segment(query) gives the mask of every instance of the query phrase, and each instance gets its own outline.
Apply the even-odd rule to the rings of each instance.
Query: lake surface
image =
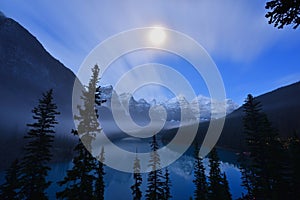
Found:
[[[193,181],[194,177],[193,170],[193,149],[190,148],[177,160],[167,167],[170,171],[171,187],[171,192],[174,200],[185,200],[192,196],[195,188]],[[133,176],[131,173],[121,172],[106,166],[105,167],[106,176],[105,174],[105,199],[110,200],[120,199],[124,200],[128,200],[132,199],[130,186],[133,184]],[[236,164],[236,157],[235,153],[227,150],[218,149],[219,156],[221,160],[221,170],[226,173],[233,199],[239,198],[244,190],[241,186],[241,174]],[[49,199],[55,199],[55,192],[63,190],[56,183],[64,178],[67,170],[72,168],[72,160],[66,160],[58,163],[52,163],[48,178],[52,183],[52,184],[47,191]],[[141,145],[141,141],[135,143],[139,144],[133,144],[136,142],[129,140],[124,140],[118,145],[125,147],[126,145],[128,149],[135,149],[135,146],[144,146],[145,148],[149,148],[149,143],[145,141]],[[147,173],[142,173],[143,183],[141,187],[144,197],[147,184]],[[206,157],[203,162],[206,169],[207,176],[209,172],[208,161]],[[0,174],[0,180],[2,184],[4,180],[4,174],[3,170]]]
[[[195,189],[193,181],[194,177],[193,170],[193,151],[190,147],[188,151],[172,164],[168,166],[170,173],[171,185],[172,183],[171,192],[174,200],[180,200],[189,199],[190,196],[193,196],[194,189]],[[131,173],[121,172],[106,166],[105,169],[106,174],[105,177],[105,199],[111,200],[120,199],[132,199],[130,186],[133,184],[133,176]],[[241,186],[241,174],[236,164],[236,157],[235,153],[227,150],[218,149],[219,156],[221,160],[221,170],[226,173],[233,199],[239,198],[244,190]],[[48,190],[48,195],[50,199],[55,199],[55,192],[61,190],[55,182],[63,179],[66,174],[66,171],[72,167],[72,161],[70,160],[64,162],[52,164],[51,167],[52,169],[49,175],[49,180],[54,182]],[[142,173],[143,183],[141,187],[144,197],[147,184],[147,173]],[[203,161],[206,169],[207,176],[209,172],[208,161],[206,157]],[[134,146],[131,140],[130,147]]]

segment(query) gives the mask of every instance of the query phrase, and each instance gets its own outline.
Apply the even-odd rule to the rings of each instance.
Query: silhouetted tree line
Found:
[[[171,184],[168,168],[165,168],[164,174],[163,172],[160,165],[160,157],[158,153],[159,146],[156,139],[156,135],[153,135],[152,140],[150,144],[151,150],[149,164],[148,166],[151,167],[151,171],[148,174],[147,183],[147,187],[145,196],[146,200],[167,200],[171,198],[171,194],[170,190]]]
[[[220,160],[218,156],[217,151],[214,147],[208,156],[209,162],[209,167],[210,169],[208,178],[205,173],[205,168],[203,164],[203,159],[199,155],[199,147],[196,143],[194,153],[194,179],[193,181],[195,185],[194,198],[196,200],[220,200],[218,199],[226,200],[230,200],[232,199],[227,179],[226,174],[221,172],[220,165]]]
[[[248,192],[239,199],[300,199],[300,180],[300,175],[299,171],[300,163],[300,144],[299,139],[296,135],[292,138],[284,139],[280,138],[276,130],[272,126],[266,115],[262,110],[262,105],[252,95],[248,95],[244,105],[244,130],[246,137],[246,142],[249,149],[245,152],[241,152],[239,158],[242,175],[242,185]]]
[[[194,158],[194,179],[193,181],[195,185],[194,198],[196,200],[217,200],[221,199],[226,200],[232,200],[229,187],[227,179],[225,173],[221,173],[220,162],[216,149],[213,149],[209,155],[209,163],[210,171],[208,179],[205,174],[205,170],[202,159],[198,156],[199,154],[199,149],[198,145],[195,145]],[[172,198],[171,191],[171,184],[170,175],[169,171],[167,167],[163,171],[160,167],[160,157],[157,151],[159,148],[155,135],[154,135],[150,144],[151,148],[151,154],[148,167],[151,167],[151,171],[148,173],[146,194],[145,195],[145,199],[150,200],[167,200]],[[140,189],[142,182],[142,178],[139,172],[140,169],[139,160],[140,159],[136,158],[134,164],[134,183],[131,187],[134,200],[140,200],[142,197],[142,193]]]
[[[6,182],[0,187],[1,191],[0,199],[47,199],[45,191],[52,182],[46,180],[46,178],[50,169],[47,165],[52,156],[50,151],[52,146],[55,131],[54,130],[54,125],[58,123],[56,120],[56,115],[61,114],[56,111],[57,107],[52,98],[53,91],[50,90],[44,93],[37,106],[32,110],[34,123],[28,124],[29,130],[27,134],[24,138],[28,141],[24,148],[25,154],[21,161],[15,160],[7,171],[5,179]]]

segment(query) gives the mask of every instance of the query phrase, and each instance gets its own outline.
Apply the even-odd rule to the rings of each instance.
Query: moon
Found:
[[[153,30],[150,31],[149,36],[149,40],[152,44],[156,45],[160,45],[164,43],[166,39],[166,34],[164,30],[163,29],[163,28],[158,27],[154,27]]]

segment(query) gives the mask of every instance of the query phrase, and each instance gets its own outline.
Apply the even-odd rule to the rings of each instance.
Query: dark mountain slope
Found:
[[[1,107],[0,118],[1,153],[0,157],[7,156],[14,147],[12,144],[19,147],[23,136],[26,132],[26,123],[30,123],[32,119],[31,109],[38,104],[38,100],[43,92],[52,88],[54,89],[54,101],[58,104],[58,109],[61,113],[58,119],[60,123],[57,127],[57,138],[69,139],[70,130],[73,126],[71,105],[72,101],[72,92],[75,76],[72,72],[61,63],[50,55],[43,47],[38,40],[19,24],[12,19],[6,17],[0,13],[0,86],[1,94],[0,103]]]
[[[256,97],[257,100],[261,102],[263,111],[266,113],[274,128],[276,128],[280,136],[284,138],[291,136],[296,132],[300,135],[300,82],[298,82],[293,84],[286,86]],[[219,140],[219,144],[223,146],[227,146],[233,148],[239,148],[243,146],[244,137],[243,132],[243,126],[242,119],[244,114],[243,111],[243,105],[241,107],[227,116],[224,129],[221,136]]]

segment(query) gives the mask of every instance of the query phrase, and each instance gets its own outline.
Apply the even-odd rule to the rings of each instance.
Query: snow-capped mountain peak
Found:
[[[176,121],[181,121],[181,115],[184,115],[184,118],[188,120],[196,119],[200,119],[200,121],[204,121],[209,120],[212,116],[216,118],[224,117],[225,115],[230,113],[234,110],[239,106],[230,99],[226,99],[223,101],[216,100],[202,95],[199,95],[190,102],[186,99],[184,95],[179,95],[164,102],[158,103],[154,98],[152,101],[148,102],[144,99],[135,100],[132,94],[128,93],[124,93],[120,94],[115,94],[116,96],[115,102],[122,107],[122,109],[132,116],[139,116],[139,119],[149,119],[149,111],[150,107],[160,106],[164,107],[167,113],[167,121],[175,120]],[[114,91],[112,86],[101,86],[102,98],[107,99],[107,103],[103,105],[110,108],[112,95]],[[226,112],[223,112],[225,108]]]

